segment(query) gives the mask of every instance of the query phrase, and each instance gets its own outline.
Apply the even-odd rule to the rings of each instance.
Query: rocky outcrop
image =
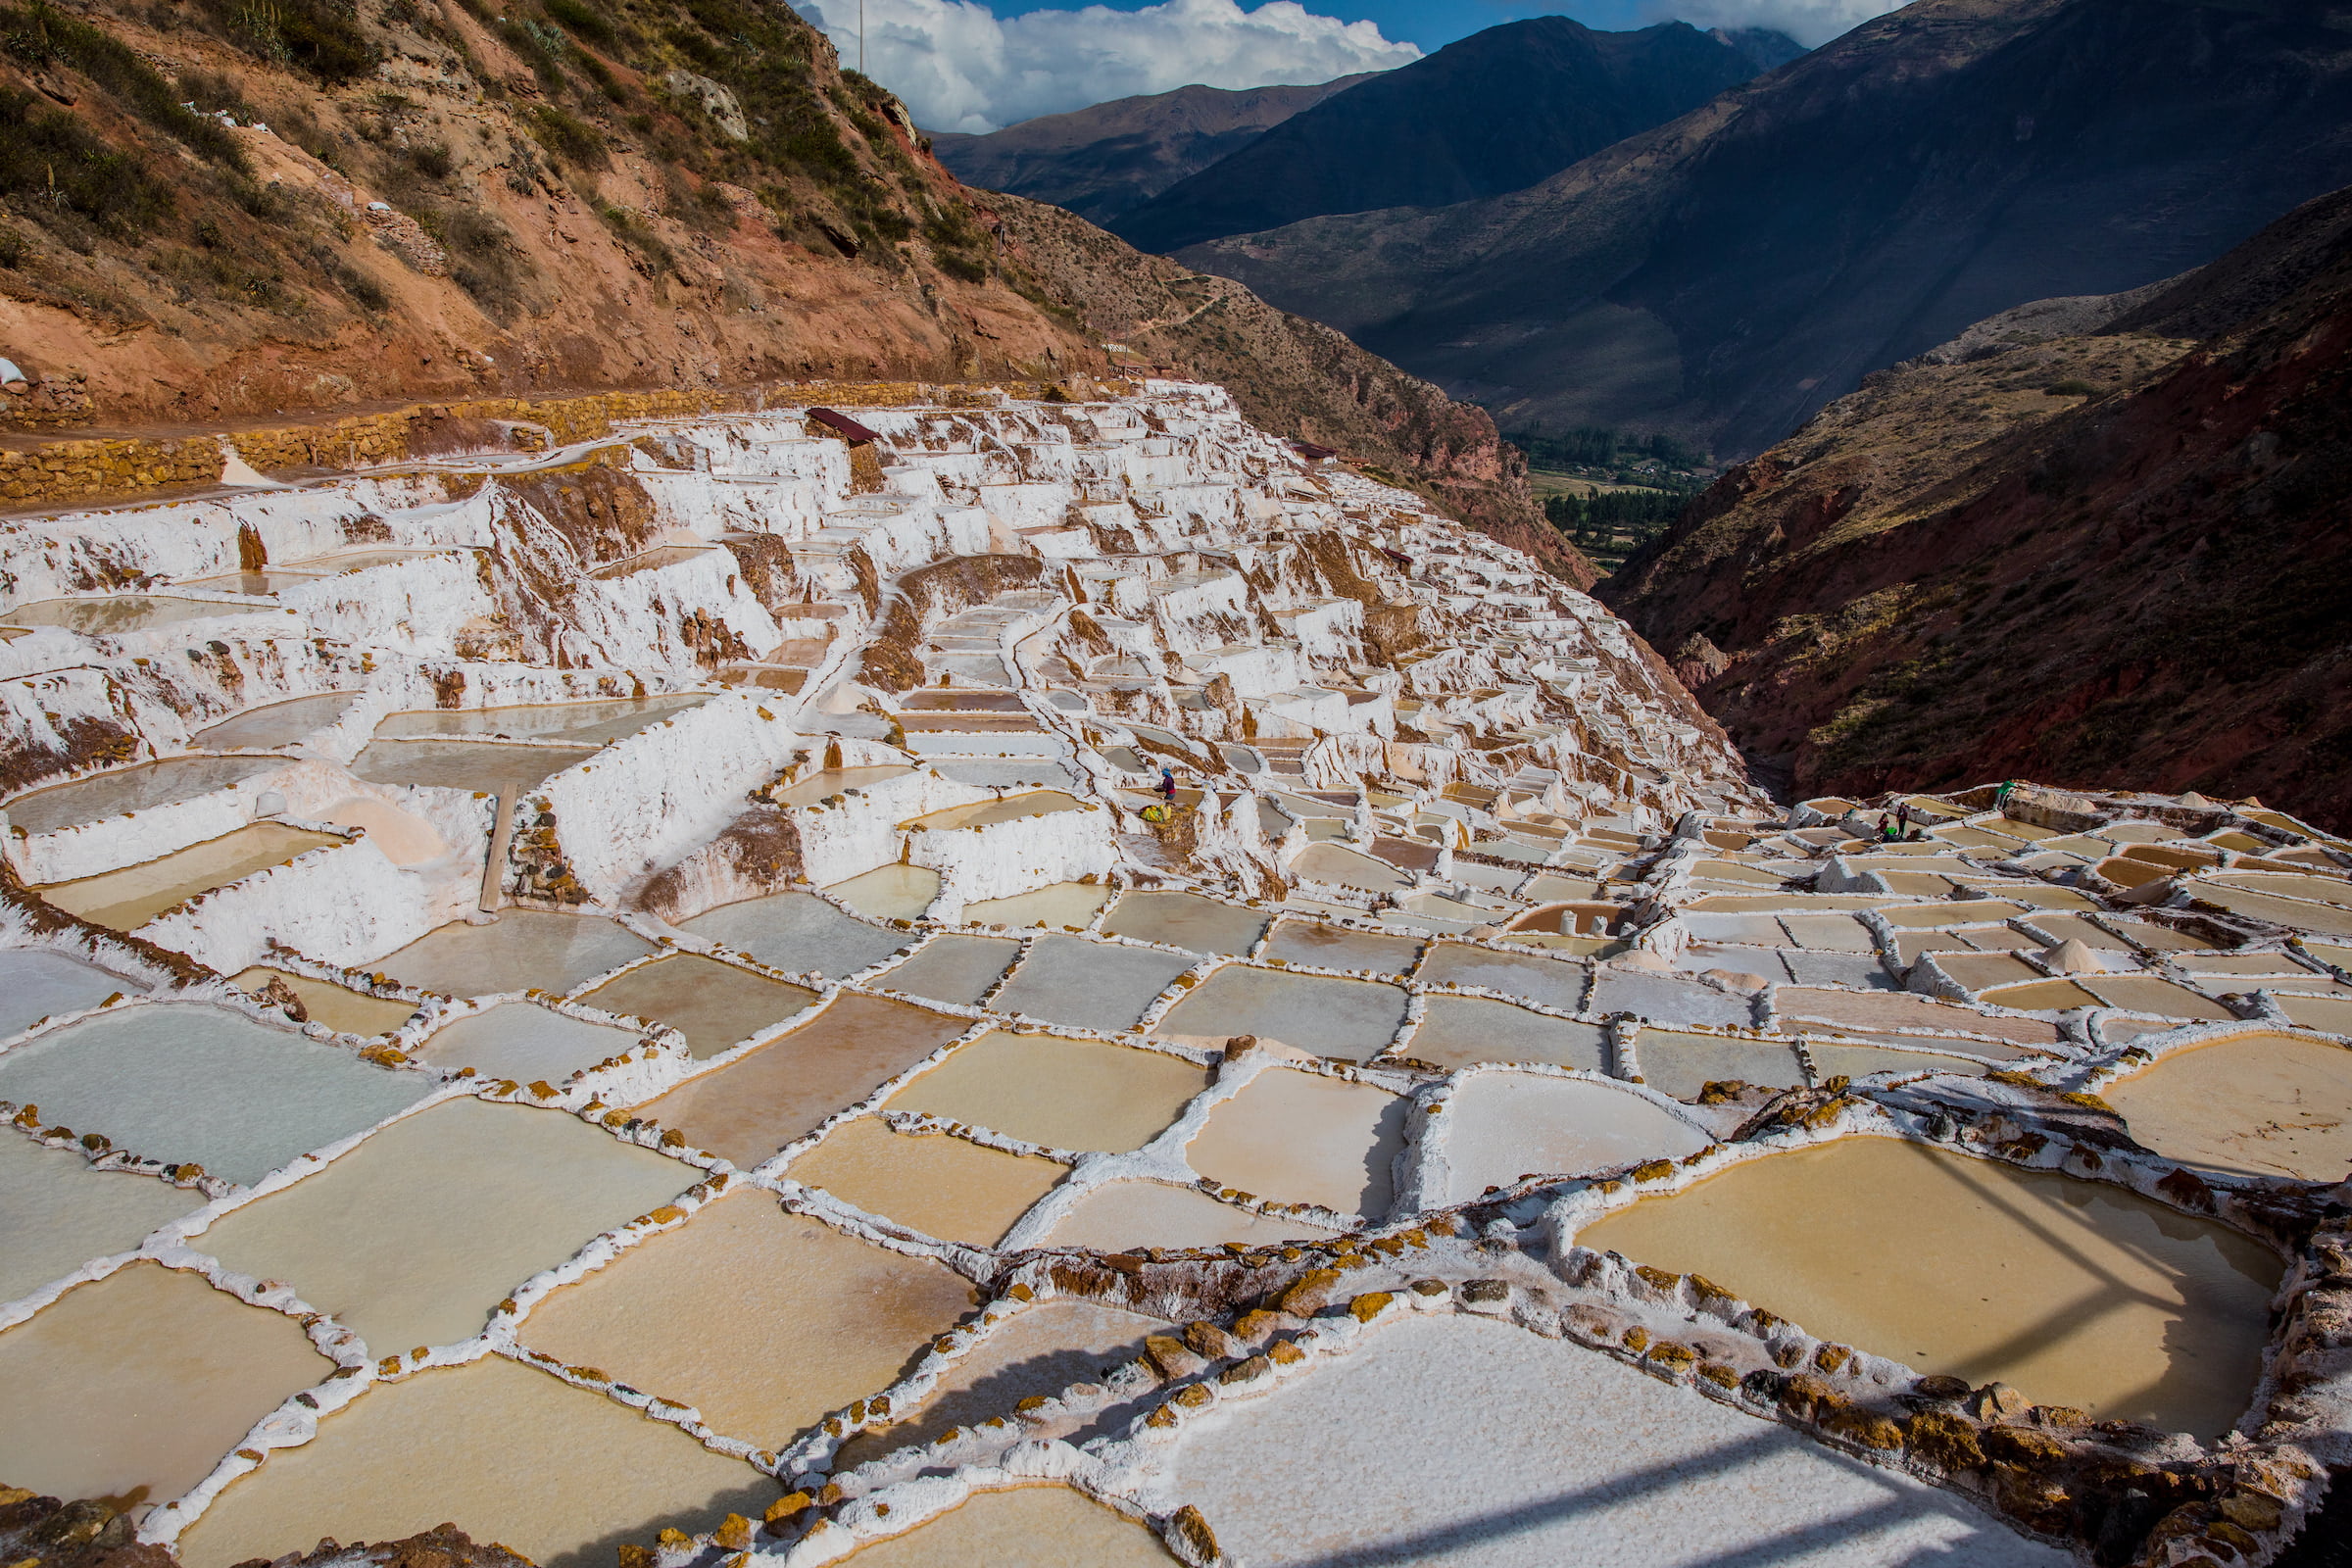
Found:
[[[2209,269],[2125,315],[2110,332],[1999,348],[1957,364],[1918,363],[1877,376],[1776,448],[1727,473],[1658,544],[1606,583],[1602,594],[1656,645],[1678,651],[1680,671],[1740,743],[1809,795],[1919,787],[2009,773],[2087,786],[2128,774],[2219,797],[2252,796],[2339,824],[2352,817],[2352,617],[2345,606],[2345,377],[2352,361],[2352,195],[2313,202]],[[2156,333],[2230,318],[2235,324],[2199,344]]]
[[[1519,192],[1451,207],[1331,216],[1187,248],[1183,259],[1248,283],[1277,305],[1335,324],[1371,349],[1541,433],[1588,425],[1677,432],[1728,459],[1755,455],[1874,370],[1921,353],[1987,316],[2028,301],[2136,288],[2210,261],[2295,206],[2352,179],[2352,49],[2307,6],[2224,0],[1920,0],[1865,24],[1826,47]]]

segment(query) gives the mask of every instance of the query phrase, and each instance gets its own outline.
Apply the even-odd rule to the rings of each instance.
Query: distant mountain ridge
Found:
[[[1437,207],[1520,189],[1629,136],[1673,119],[1803,50],[1785,36],[1760,29],[1708,33],[1677,21],[1631,32],[1599,32],[1564,17],[1544,17],[1493,26],[1296,114],[1222,160],[1182,180],[1106,225],[1141,249],[1170,252],[1203,240],[1277,226],[1319,215],[1404,206]]]
[[[1069,113],[1041,117],[988,134],[933,133],[934,155],[964,183],[1058,205],[1101,225],[1132,210],[1161,191],[1253,141],[1271,127],[1370,76],[1359,74],[1317,84],[1227,89],[1193,84],[1164,93],[1114,100]]]
[[[2304,200],[2352,181],[2352,33],[2308,0],[1916,0],[1770,74],[1522,190],[1446,208],[1333,215],[1187,247],[1181,259],[1246,282],[1271,302],[1336,325],[1385,357],[1491,409],[1505,424],[1549,432],[1590,425],[1671,430],[1732,459],[1764,449],[1871,371],[1923,353],[1974,322],[2031,299],[2126,291],[2205,263]]]

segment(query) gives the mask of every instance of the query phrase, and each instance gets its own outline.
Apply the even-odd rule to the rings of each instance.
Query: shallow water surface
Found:
[[[698,1175],[691,1168],[630,1145],[567,1113],[461,1099],[444,1102],[382,1130],[327,1166],[220,1219],[194,1244],[238,1271],[291,1282],[309,1304],[353,1326],[379,1355],[465,1340],[480,1332],[492,1307],[531,1275],[567,1259],[599,1232],[626,1222],[673,1198]]]
[[[169,759],[42,789],[11,800],[4,806],[10,826],[36,835],[135,811],[147,811],[229,788],[253,777],[291,765],[282,759],[195,757]]]
[[[647,1241],[605,1268],[544,1299],[519,1331],[524,1345],[572,1364],[596,1365],[643,1390],[696,1406],[713,1429],[766,1446],[778,1446],[827,1413],[887,1387],[976,1301],[971,1284],[937,1262],[897,1253],[832,1231],[811,1217],[784,1212],[770,1192],[733,1192],[697,1212],[684,1227]]]
[[[547,778],[594,755],[595,748],[433,740],[378,740],[370,742],[349,765],[358,778],[380,784],[433,786],[495,793],[509,788],[518,793],[535,788]]]
[[[273,979],[286,985],[302,1001],[308,1019],[345,1033],[370,1037],[392,1033],[416,1013],[416,1004],[402,1001],[368,996],[332,983],[266,966],[255,966],[233,976],[230,983],[250,993],[257,993]]]
[[[928,1235],[983,1247],[992,1246],[1067,1173],[1069,1167],[1049,1159],[1009,1154],[947,1135],[909,1136],[894,1133],[873,1117],[861,1117],[833,1130],[813,1151],[791,1163],[789,1178],[828,1191],[845,1201]]]
[[[921,916],[938,895],[942,881],[938,872],[928,867],[891,863],[831,886],[826,891],[868,917],[879,920],[911,919]]]
[[[891,1098],[887,1109],[925,1112],[1055,1149],[1122,1152],[1141,1147],[1159,1134],[1208,1082],[1207,1071],[1176,1057],[1138,1048],[1047,1035],[999,1032],[969,1042]]]
[[[311,850],[342,845],[344,839],[271,822],[257,822],[229,833],[136,865],[35,889],[46,902],[104,927],[126,932],[191,899],[291,859]]]
[[[478,925],[458,921],[440,927],[403,949],[375,962],[377,967],[412,985],[459,998],[535,988],[561,992],[652,951],[652,945],[616,922],[599,917],[510,907],[490,923]]]
[[[1188,893],[1135,891],[1124,894],[1102,926],[1105,933],[1164,944],[1206,955],[1238,956],[1246,954],[1263,932],[1268,919],[1264,913]]]
[[[1225,1185],[1284,1202],[1316,1202],[1340,1214],[1378,1218],[1393,1202],[1392,1159],[1401,1148],[1406,1102],[1402,1098],[1374,1087],[1280,1068],[1265,1070],[1211,1111],[1204,1128],[1185,1149],[1191,1168]]]
[[[13,1415],[0,1423],[0,1471],[15,1486],[65,1498],[101,1497],[137,1515],[189,1490],[262,1418],[296,1392],[315,1386],[336,1369],[310,1345],[297,1321],[216,1291],[201,1276],[140,1261],[93,1284],[76,1287],[29,1320],[0,1334],[0,1381]]]
[[[1106,885],[1066,881],[1003,899],[974,902],[965,906],[961,918],[968,923],[1004,926],[1015,929],[1033,926],[1085,928],[1114,890]]]
[[[1450,984],[1494,990],[1561,1010],[1576,1011],[1583,1006],[1591,971],[1589,965],[1559,959],[1502,954],[1458,943],[1435,944],[1415,978],[1429,984]]]
[[[145,987],[61,954],[20,949],[0,951],[0,1037],[17,1034],[40,1019],[95,1006],[114,994],[143,994]]]
[[[1735,1081],[1775,1089],[1800,1087],[1806,1080],[1793,1047],[1782,1042],[1643,1028],[1636,1036],[1636,1060],[1644,1083],[1677,1100],[1695,1101],[1710,1082]]]
[[[2237,1233],[2111,1186],[1978,1160],[1887,1138],[1851,1136],[1829,1146],[1747,1160],[1678,1195],[1643,1200],[1585,1229],[1577,1245],[1616,1250],[1639,1262],[1699,1274],[1821,1336],[1907,1363],[1918,1371],[2011,1383],[2033,1399],[2212,1438],[2236,1419],[2249,1399],[2267,1329],[2268,1300],[2282,1271],[2278,1256]],[[1856,1247],[1891,1214],[1903,1216],[1901,1247]]]
[[[433,1086],[422,1074],[385,1069],[361,1061],[347,1049],[320,1044],[216,1007],[193,1004],[160,1004],[114,1010],[78,1021],[0,1056],[0,1098],[40,1105],[45,1122],[107,1135],[121,1149],[171,1162],[192,1161],[228,1180],[248,1185],[298,1154],[357,1133],[421,1099]]]
[[[0,1302],[18,1299],[102,1256],[134,1250],[152,1230],[204,1204],[203,1194],[172,1187],[153,1177],[92,1169],[78,1150],[53,1150],[23,1137],[0,1138]]]
[[[179,1557],[191,1568],[224,1568],[247,1559],[306,1551],[324,1534],[342,1541],[398,1539],[454,1519],[482,1541],[498,1540],[544,1568],[608,1568],[615,1541],[649,1542],[663,1527],[709,1531],[729,1511],[757,1520],[781,1489],[746,1463],[710,1451],[678,1429],[504,1357],[493,1357],[376,1388],[322,1422],[312,1444],[272,1453],[265,1467],[232,1485],[179,1540]]]
[[[597,747],[637,732],[661,720],[710,700],[707,694],[687,693],[636,699],[621,699],[472,709],[408,710],[385,715],[374,732],[378,739],[459,736],[490,736]]]
[[[31,627],[57,627],[87,636],[108,636],[147,630],[202,618],[248,613],[263,607],[160,596],[122,595],[97,598],[35,601],[0,612],[0,623]]]
[[[1410,972],[1419,957],[1423,944],[1417,939],[1369,933],[1314,921],[1291,918],[1282,921],[1271,936],[1265,955],[1267,958],[1323,968],[1362,970],[1400,976]]]
[[[1401,1049],[1401,1054],[1446,1069],[1481,1062],[1535,1062],[1594,1071],[1605,1070],[1607,1055],[1605,1034],[1599,1025],[1537,1013],[1509,1003],[1484,999],[1438,996],[1426,998],[1424,1017]]]
[[[936,936],[911,957],[877,978],[877,985],[931,1000],[960,1004],[976,1004],[1018,955],[1018,945],[1013,939],[946,934]]]
[[[1047,1021],[1108,1031],[1122,1030],[1137,1022],[1145,1007],[1195,961],[1188,956],[1171,955],[1156,950],[1107,945],[1066,935],[1049,935],[1039,940],[1008,982],[997,994],[991,1005],[1001,1011],[1024,1013]]]
[[[679,954],[628,971],[577,999],[589,1006],[670,1025],[684,1034],[690,1054],[698,1059],[716,1054],[800,1013],[815,1002],[815,992],[772,980],[699,955]]]
[[[507,1002],[446,1024],[424,1040],[412,1054],[418,1059],[442,1068],[473,1067],[483,1078],[560,1084],[576,1071],[635,1048],[641,1037],[637,1032],[577,1019],[526,1002]]]
[[[1123,1251],[1139,1246],[1176,1249],[1216,1247],[1232,1241],[1255,1246],[1298,1240],[1320,1240],[1337,1233],[1303,1220],[1265,1215],[1214,1199],[1197,1190],[1140,1179],[1103,1184],[1079,1199],[1051,1229],[1047,1245]]]
[[[719,1068],[689,1081],[638,1109],[638,1113],[681,1131],[691,1144],[749,1169],[815,1129],[836,1112],[868,1097],[883,1083],[902,1074],[966,1030],[966,1020],[880,998],[841,994],[815,1017]]]
[[[2099,1091],[2125,1118],[2135,1141],[2171,1158],[2234,1175],[2278,1176],[2313,1182],[2336,1182],[2352,1164],[2352,1050],[2328,1042],[2260,1031],[2164,1055],[2151,1065]]]
[[[1401,988],[1379,983],[1230,965],[1216,971],[1166,1013],[1157,1027],[1170,1034],[1207,1036],[1254,1035],[1274,1039],[1315,1054],[1362,1062],[1387,1048],[1401,1025],[1409,999]]]
[[[719,906],[681,923],[680,930],[730,946],[785,972],[837,979],[871,966],[917,941],[916,933],[879,928],[847,914],[809,893],[788,892]]]
[[[1445,1107],[1445,1153],[1450,1169],[1450,1201],[1465,1201],[1533,1174],[1582,1174],[1651,1158],[1678,1158],[1696,1152],[1710,1141],[1704,1133],[1635,1093],[1600,1083],[1517,1074],[1485,1073],[1458,1084]]]
[[[1063,1485],[1036,1485],[979,1494],[949,1512],[902,1536],[888,1538],[854,1553],[858,1568],[1025,1568],[1040,1561],[1102,1568],[1166,1568],[1175,1562],[1150,1531]]]

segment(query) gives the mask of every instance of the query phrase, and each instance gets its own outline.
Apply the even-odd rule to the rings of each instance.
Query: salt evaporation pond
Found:
[[[230,603],[159,596],[114,595],[96,598],[44,600],[24,604],[0,613],[0,624],[27,627],[56,627],[89,637],[113,636],[158,629],[189,621],[251,612],[260,607]]]
[[[564,993],[592,977],[651,953],[652,945],[614,921],[596,917],[511,907],[487,924],[452,922],[375,962],[378,968],[411,985],[458,998],[536,988]]]
[[[991,938],[951,934],[936,936],[913,956],[877,978],[876,985],[925,999],[958,1004],[975,1004],[1004,975],[1019,953],[1018,943],[1010,938]]]
[[[690,1143],[747,1169],[759,1165],[787,1145],[817,1129],[835,1112],[867,1097],[884,1083],[903,1074],[966,1031],[967,1021],[905,1004],[857,995],[843,995],[808,1022],[638,1108],[639,1114],[681,1132]]]
[[[1591,978],[1588,965],[1557,959],[1496,953],[1456,943],[1441,943],[1432,948],[1416,978],[1427,985],[1446,984],[1495,991],[1559,1010],[1574,1011],[1582,1008]]]
[[[1262,913],[1186,893],[1131,892],[1123,895],[1102,923],[1104,933],[1169,945],[1202,954],[1236,956],[1246,954],[1263,932],[1268,918]]]
[[[825,891],[866,917],[877,920],[911,919],[920,916],[940,895],[941,879],[938,872],[925,866],[892,863],[829,887]]]
[[[1710,1142],[1706,1134],[1631,1091],[1606,1084],[1510,1073],[1483,1073],[1459,1083],[1445,1105],[1444,1151],[1450,1172],[1451,1201],[1463,1201],[1536,1174],[1572,1175],[1695,1152]]]
[[[544,1568],[608,1568],[615,1541],[652,1540],[659,1529],[679,1524],[702,1528],[730,1510],[758,1519],[781,1489],[742,1461],[711,1452],[675,1428],[501,1356],[425,1372],[380,1389],[321,1421],[318,1438],[299,1447],[274,1453],[261,1469],[233,1484],[179,1540],[180,1559],[191,1568],[223,1568],[327,1535],[343,1541],[388,1540],[420,1533],[449,1518],[494,1520],[498,1540]]]
[[[767,1033],[814,1004],[815,994],[806,989],[767,979],[735,966],[695,955],[675,955],[627,971],[577,999],[587,1005],[617,1014],[641,1017],[676,1028],[685,1037],[690,1054],[698,1058],[713,1055],[756,1035]]]
[[[2105,1087],[2100,1093],[2125,1118],[2134,1140],[2168,1157],[2227,1174],[2326,1182],[2340,1180],[2352,1162],[2352,1051],[2338,1044],[2272,1032],[2255,1032],[2166,1054],[2153,1064]]]
[[[191,1489],[264,1417],[289,1396],[328,1378],[336,1366],[315,1351],[294,1319],[241,1302],[191,1273],[137,1261],[95,1283],[77,1286],[36,1316],[0,1334],[0,1381],[13,1414],[0,1425],[0,1471],[14,1484],[58,1496],[105,1498],[135,1516]]]
[[[833,1130],[814,1150],[793,1161],[787,1173],[794,1180],[824,1189],[845,1202],[928,1236],[984,1247],[995,1245],[1017,1220],[1068,1173],[1068,1166],[1041,1157],[1012,1154],[946,1135],[912,1136],[896,1133],[872,1119],[858,1119]]]
[[[156,1228],[202,1205],[202,1196],[143,1175],[93,1169],[79,1151],[45,1148],[26,1138],[0,1137],[0,1302],[15,1300],[78,1270],[91,1259],[134,1250]]]
[[[1386,1049],[1403,1022],[1408,998],[1397,986],[1228,964],[1191,992],[1161,1019],[1158,1028],[1175,1035],[1223,1036],[1255,1034],[1319,1054],[1362,1062]]]
[[[635,1048],[640,1038],[637,1033],[574,1018],[529,1003],[510,1001],[443,1025],[410,1053],[415,1058],[444,1068],[471,1067],[485,1078],[561,1083],[575,1072]]]
[[[1208,1084],[1207,1072],[1178,1058],[1143,1049],[1048,1035],[995,1032],[958,1047],[944,1063],[924,1073],[889,1100],[886,1109],[935,1115],[1054,1149],[1124,1152],[1150,1142]]]
[[[1696,1101],[1710,1083],[1741,1083],[1774,1090],[1800,1087],[1806,1078],[1793,1047],[1784,1042],[1643,1027],[1636,1036],[1635,1050],[1641,1077],[1646,1084],[1679,1101]]]
[[[10,800],[4,808],[9,826],[36,835],[138,811],[148,811],[230,788],[261,775],[292,765],[283,759],[196,757],[169,759],[46,788]]]
[[[1390,1165],[1402,1143],[1405,1101],[1377,1087],[1275,1067],[1261,1073],[1211,1110],[1204,1128],[1185,1149],[1192,1169],[1229,1186],[1281,1201],[1318,1203],[1344,1216],[1375,1218],[1386,1212],[1395,1199]]]
[[[1400,1054],[1445,1069],[1486,1062],[1534,1062],[1592,1071],[1606,1070],[1606,1038],[1599,1026],[1575,1020],[1556,1018],[1503,1002],[1437,995],[1428,999],[1423,1019],[1401,1049]]]
[[[1252,1245],[1325,1238],[1337,1233],[1326,1227],[1286,1216],[1265,1215],[1208,1197],[1197,1190],[1139,1180],[1104,1184],[1078,1198],[1054,1224],[1047,1239],[1052,1246],[1094,1248],[1112,1252],[1138,1246],[1179,1249],[1239,1243]]]
[[[1036,1485],[990,1492],[975,1495],[948,1513],[906,1534],[885,1539],[856,1554],[859,1568],[1012,1568],[1041,1559],[1092,1568],[1166,1568],[1175,1561],[1149,1531],[1065,1486]]]
[[[274,981],[292,991],[303,1004],[308,1019],[338,1031],[366,1037],[384,1035],[402,1026],[417,1010],[415,1004],[366,995],[329,982],[265,966],[252,967],[231,977],[231,983],[252,994]]]
[[[1050,1022],[1114,1032],[1136,1024],[1147,1005],[1194,963],[1191,957],[1144,948],[1107,947],[1056,934],[1041,938],[991,1003],[998,1011],[1026,1014]]]
[[[727,945],[781,971],[837,979],[866,969],[912,944],[911,933],[878,928],[848,915],[811,894],[786,893],[723,906],[681,923],[680,929],[707,940]]]
[[[192,1163],[230,1181],[249,1185],[299,1154],[360,1132],[421,1099],[432,1087],[422,1075],[363,1063],[350,1053],[213,1007],[190,1004],[157,1004],[113,1010],[70,1025],[0,1054],[0,1098],[40,1105],[44,1123],[106,1136],[118,1147],[150,1158]]]
[[[635,1388],[694,1406],[712,1429],[767,1447],[780,1447],[828,1413],[890,1385],[932,1339],[956,1325],[978,1299],[970,1283],[935,1261],[897,1253],[842,1235],[808,1217],[785,1212],[770,1193],[751,1191],[721,1197],[682,1229],[657,1238],[541,1302],[520,1330],[525,1346],[569,1364],[597,1366]]]
[[[350,764],[354,776],[373,783],[464,789],[492,793],[527,791],[593,755],[596,748],[436,740],[378,740],[368,745]]]
[[[386,714],[374,732],[377,739],[475,736],[598,747],[638,732],[659,721],[710,701],[708,695],[690,693],[660,697],[466,709],[407,710]]]
[[[19,1033],[39,1020],[96,1006],[114,995],[142,993],[143,987],[59,954],[22,950],[0,951],[0,1038]]]
[[[259,822],[142,863],[72,881],[44,886],[37,890],[45,901],[93,923],[127,932],[191,899],[291,859],[308,851],[341,845],[341,838],[272,822]]]
[[[1015,929],[1032,926],[1054,928],[1084,928],[1108,900],[1113,890],[1107,886],[1077,882],[1065,882],[1004,898],[966,904],[962,917],[967,923]]]
[[[1364,970],[1400,976],[1410,971],[1419,959],[1423,943],[1415,938],[1383,935],[1292,918],[1281,921],[1271,934],[1265,954],[1266,959],[1320,968]]]
[[[433,1105],[387,1128],[320,1169],[220,1219],[192,1244],[242,1273],[290,1282],[309,1304],[355,1328],[379,1355],[465,1340],[480,1333],[492,1307],[531,1275],[564,1261],[596,1235],[664,1203],[688,1186],[694,1172],[561,1112],[459,1099]]]
[[[2240,1234],[2109,1185],[2014,1168],[1886,1138],[1854,1137],[1821,1148],[1745,1161],[1672,1197],[1646,1199],[1581,1231],[1575,1243],[1679,1272],[1693,1272],[1818,1334],[1933,1373],[2012,1384],[2034,1401],[2213,1438],[2245,1409],[2260,1362],[2270,1298],[2282,1272],[2278,1256]],[[1857,1247],[1855,1240],[1899,1214],[1900,1247]]]
[[[1820,1446],[1792,1430],[1746,1416],[1612,1361],[1503,1324],[1448,1315],[1396,1322],[1339,1363],[1184,1433],[1172,1480],[1213,1519],[1223,1550],[1264,1568],[1437,1562],[1488,1568],[1544,1568],[1602,1563],[1656,1568],[1721,1568],[1734,1564],[1806,1565],[1810,1568],[1912,1568],[1942,1560],[1978,1568],[2069,1568],[2072,1555],[2020,1537],[1967,1500]],[[1497,1419],[1500,1411],[1541,1412],[1541,1418]]]
[[[291,699],[255,708],[194,732],[190,744],[210,751],[273,750],[288,746],[339,721],[362,694],[357,692],[337,692]]]

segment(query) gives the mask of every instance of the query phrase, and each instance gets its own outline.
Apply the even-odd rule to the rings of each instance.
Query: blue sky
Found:
[[[1892,6],[1895,0],[1571,0],[1555,7],[1516,0],[1102,0],[1084,6],[1024,0],[863,0],[866,73],[902,98],[925,130],[978,132],[1112,99],[1169,91],[1194,82],[1226,88],[1324,81],[1360,72],[1396,69],[1482,28],[1524,17],[1563,13],[1597,28],[1629,28],[1676,18],[1700,25],[1776,25],[1811,47]],[[855,64],[858,58],[860,0],[796,0]]]

